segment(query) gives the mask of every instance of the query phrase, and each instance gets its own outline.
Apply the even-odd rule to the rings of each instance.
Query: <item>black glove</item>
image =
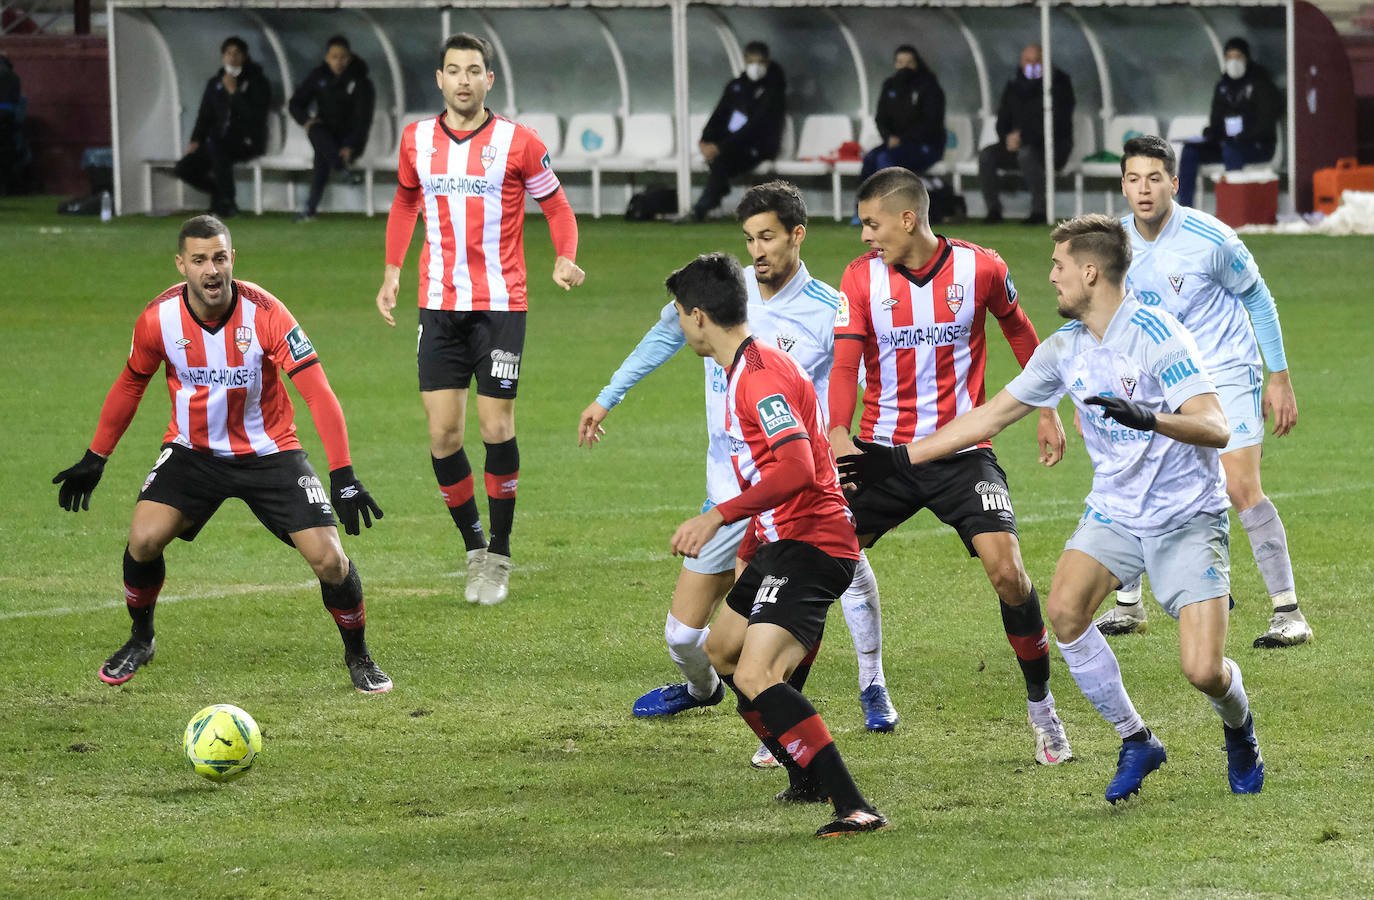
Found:
[[[855,438],[854,443],[862,452],[858,454],[844,456],[837,460],[842,483],[861,488],[867,485],[877,483],[910,466],[910,458],[904,446],[891,447]]]
[[[59,492],[59,506],[67,511],[89,510],[91,495],[101,479],[106,459],[92,451],[88,450],[78,463],[54,476],[51,483],[60,485]]]
[[[1131,428],[1142,431],[1155,431],[1157,422],[1155,413],[1129,400],[1113,396],[1095,395],[1083,401],[1089,405],[1097,405],[1103,407],[1104,416]]]
[[[336,512],[348,535],[360,535],[359,520],[360,512],[364,526],[371,528],[374,515],[379,521],[383,516],[383,512],[360,481],[356,478],[351,465],[330,471],[331,497]]]

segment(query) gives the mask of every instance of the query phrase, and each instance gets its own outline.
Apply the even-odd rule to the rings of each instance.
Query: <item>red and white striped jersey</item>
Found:
[[[548,150],[533,130],[493,113],[482,126],[460,138],[446,128],[440,114],[406,126],[399,151],[399,184],[406,189],[422,191],[426,238],[419,265],[419,307],[440,310],[527,310],[527,301],[523,238],[526,193],[539,201],[551,196],[561,187],[550,166]]]
[[[776,507],[756,513],[752,521],[759,544],[788,539],[806,542],[837,558],[858,559],[853,517],[843,496],[825,427],[825,415],[812,383],[798,363],[786,353],[750,338],[743,344],[728,374],[726,428],[730,441],[733,464],[742,490],[759,481],[776,459],[773,450],[798,438],[809,440],[817,479]]]
[[[996,252],[964,241],[940,238],[940,247],[930,264],[919,272],[884,264],[879,254],[871,251],[848,265],[842,280],[842,304],[836,326],[836,366],[847,349],[840,342],[861,341],[866,378],[860,434],[865,439],[893,445],[908,443],[927,435],[985,401],[985,314],[994,314],[1023,366],[1039,343],[1033,327],[1018,305],[1016,291],[1004,260]],[[842,403],[846,389],[852,414],[855,385],[831,385],[831,422],[847,423]]]
[[[171,405],[171,417],[164,441],[220,457],[262,456],[299,448],[292,406],[279,371],[291,375],[319,361],[312,344],[287,308],[271,294],[252,282],[233,280],[234,298],[226,317],[212,328],[195,318],[185,298],[185,282],[167,289],[145,308],[136,323],[127,367],[136,375],[151,377],[164,362]]]

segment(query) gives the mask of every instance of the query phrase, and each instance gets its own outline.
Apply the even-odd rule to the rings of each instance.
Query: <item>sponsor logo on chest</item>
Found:
[[[482,197],[500,195],[500,184],[484,176],[470,175],[428,174],[421,177],[421,186],[425,194],[447,196]]]

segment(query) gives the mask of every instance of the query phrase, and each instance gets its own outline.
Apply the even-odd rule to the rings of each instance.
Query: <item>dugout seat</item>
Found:
[[[544,144],[551,157],[556,156],[561,150],[562,135],[560,121],[555,113],[530,112],[521,114],[515,117],[515,122],[533,130]]]
[[[601,162],[617,153],[619,146],[619,138],[616,117],[609,113],[584,112],[575,114],[569,118],[566,136],[560,154],[553,160],[555,172],[588,172],[591,180],[592,212],[594,219],[601,216]]]
[[[1274,153],[1269,159],[1243,165],[1240,171],[1251,172],[1271,170],[1281,175],[1280,166],[1283,158],[1284,140],[1283,124],[1278,124],[1276,128],[1276,140]],[[1209,163],[1199,166],[1194,202],[1200,206],[1204,193],[1204,186],[1207,180],[1219,181],[1226,170],[1222,163]]]
[[[829,176],[832,192],[834,218],[838,221],[842,219],[841,174],[833,157],[841,145],[854,139],[853,124],[849,116],[836,114],[813,114],[804,118],[794,157],[790,159],[780,157],[772,166],[775,174],[786,177],[806,177]]]
[[[174,170],[179,158],[169,158],[147,159],[143,161],[144,175],[144,206],[151,214],[154,210],[153,199],[153,181],[155,172]],[[280,152],[283,145],[283,121],[286,115],[282,110],[271,110],[267,117],[267,135],[264,155],[272,155]],[[254,212],[259,215],[263,213],[258,171],[254,167],[256,160],[250,160],[239,164],[249,167],[254,176]],[[177,179],[177,207],[182,208],[186,207],[185,185]]]
[[[1126,141],[1136,136],[1160,134],[1158,118],[1151,115],[1116,115],[1107,122],[1102,145],[1103,150],[1119,156]],[[1076,208],[1081,210],[1084,181],[1088,178],[1111,179],[1114,183],[1111,188],[1103,190],[1106,215],[1113,215],[1114,199],[1120,195],[1120,160],[1108,162],[1080,162],[1074,175]]]
[[[373,123],[364,153],[352,168],[362,170],[364,178],[364,211],[369,218],[377,214],[373,192],[375,173],[381,171],[396,173],[398,164],[400,133],[394,130],[393,119],[391,115],[379,109],[374,112]]]
[[[675,133],[672,116],[666,113],[635,113],[625,117],[623,123],[623,137],[618,154],[600,160],[601,171],[632,173],[645,171],[664,172],[675,171]]]

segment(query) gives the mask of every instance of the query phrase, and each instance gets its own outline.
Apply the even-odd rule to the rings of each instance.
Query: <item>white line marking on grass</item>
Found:
[[[158,604],[174,603],[185,600],[238,596],[261,591],[277,591],[291,589],[303,589],[318,585],[318,580],[291,585],[237,585],[216,591],[193,594],[159,596]],[[125,602],[116,600],[106,601],[95,600],[91,605],[82,607],[65,606],[36,610],[28,610],[0,613],[0,621],[24,618],[65,615],[77,613],[86,613],[101,609],[125,608]]]

